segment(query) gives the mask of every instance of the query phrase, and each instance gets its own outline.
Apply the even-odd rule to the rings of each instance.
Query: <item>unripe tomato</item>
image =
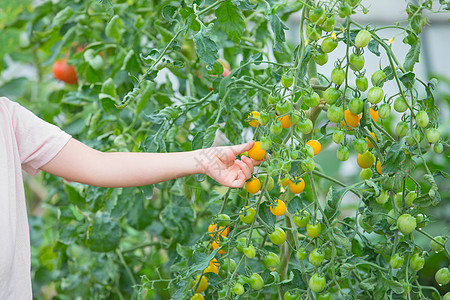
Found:
[[[339,92],[336,88],[332,87],[328,87],[323,93],[323,98],[326,103],[330,105],[334,104],[337,100],[339,97]]]
[[[360,70],[364,67],[365,60],[363,55],[358,55],[354,53],[351,53],[349,57],[350,68],[355,71]]]
[[[296,213],[294,216],[293,220],[297,227],[302,228],[306,227],[309,222],[310,218],[310,215],[308,211],[303,210],[301,211]]]
[[[443,296],[443,300],[450,300],[450,292],[448,292]]]
[[[284,115],[288,113],[291,109],[291,103],[288,101],[283,101],[276,104],[276,111],[278,115]]]
[[[339,123],[344,117],[344,113],[343,108],[334,104],[328,108],[327,115],[328,120],[332,121],[330,122]]]
[[[333,141],[337,144],[339,144],[343,141],[345,134],[342,130],[337,130],[333,133],[332,137]]]
[[[441,286],[443,285],[447,285],[450,281],[450,272],[449,268],[445,268],[445,267],[438,270],[435,275],[435,279],[437,283]]]
[[[373,154],[369,151],[367,151],[362,154],[359,154],[358,152],[357,158],[357,162],[358,166],[364,169],[370,168],[375,162],[375,158]]]
[[[321,37],[322,31],[321,27],[316,25],[310,24],[308,24],[306,28],[306,34],[309,40],[314,41],[316,41],[320,39]]]
[[[70,65],[67,63],[67,59],[59,59],[53,64],[52,68],[52,72],[55,78],[68,84],[76,84],[78,81],[77,74],[74,66]]]
[[[261,188],[261,183],[259,179],[255,177],[252,177],[250,180],[246,181],[245,186],[246,191],[252,194],[255,194],[259,192]]]
[[[321,265],[325,258],[325,254],[323,251],[316,248],[312,250],[308,258],[310,263],[314,266],[318,267]]]
[[[430,246],[431,250],[437,253],[438,252],[442,251],[444,248],[441,244],[443,244],[445,245],[446,241],[446,239],[442,236],[436,236],[433,241],[432,239],[430,242]],[[440,242],[438,243],[436,242]],[[437,241],[434,241],[435,240]]]
[[[266,185],[266,190],[269,192],[273,189],[274,185],[274,179],[270,176],[267,177],[266,175],[262,175],[261,178],[261,185],[264,186],[266,178],[268,181]]]
[[[325,32],[330,32],[334,30],[336,23],[336,18],[333,14],[332,16],[328,17],[322,25],[322,27]]]
[[[199,281],[200,279],[200,282],[197,287],[196,292],[197,293],[201,293],[205,291],[208,286],[208,278],[205,276],[198,275],[192,286],[193,287],[195,287]],[[200,278],[201,276],[201,280]]]
[[[363,110],[364,106],[364,102],[359,98],[354,98],[349,101],[348,108],[350,111],[351,112],[356,115],[360,114]]]
[[[227,272],[234,272],[236,268],[237,265],[235,260],[231,258],[227,258],[225,259],[224,259],[221,265],[221,269],[222,269]]]
[[[323,39],[321,46],[321,50],[325,53],[330,53],[336,48],[338,44],[337,40],[330,37],[327,37]]]
[[[382,70],[377,70],[377,71],[373,73],[371,77],[371,81],[373,86],[377,86],[382,87],[387,76],[385,72]]]
[[[254,208],[247,206],[241,210],[239,216],[240,220],[244,223],[246,224],[250,224],[253,222],[256,212]]]
[[[345,78],[345,72],[344,70],[339,68],[334,68],[331,74],[331,81],[337,85],[341,85],[344,82]]]
[[[400,137],[406,135],[406,134],[408,130],[408,124],[406,122],[402,121],[401,121],[399,122],[398,122],[395,128],[395,134]]]
[[[304,134],[309,134],[313,129],[313,124],[311,120],[307,118],[303,118],[305,119],[300,120],[298,126],[299,130]]]
[[[368,150],[368,144],[366,140],[362,138],[356,138],[354,142],[354,147],[355,151],[361,154],[362,154]]]
[[[360,176],[361,180],[367,180],[371,178],[372,178],[373,174],[372,170],[369,168],[365,169],[362,169],[360,172]]]
[[[260,275],[256,273],[253,273],[250,277],[248,281],[249,284],[252,289],[256,290],[260,290],[264,286],[264,282]]]
[[[313,92],[310,94],[305,95],[304,99],[304,103],[308,106],[311,107],[315,107],[319,105],[320,101],[320,97],[317,92]]]
[[[395,220],[395,213],[394,209],[391,209],[388,213],[387,221],[390,225],[394,224]]]
[[[303,191],[305,187],[305,183],[303,179],[295,177],[290,179],[288,184],[289,188],[290,191],[295,194],[299,194],[299,193],[303,192]]]
[[[235,294],[238,295],[242,295],[245,291],[245,290],[242,284],[238,283],[235,283],[232,289]]]
[[[401,96],[397,98],[396,99],[394,102],[394,110],[395,110],[400,113],[401,113],[405,112],[408,108],[408,106],[406,100]]]
[[[264,111],[263,111],[259,113],[258,121],[261,126],[264,126],[268,124],[271,118],[270,119],[270,114]]]
[[[428,128],[425,132],[425,137],[428,143],[433,144],[437,142],[439,140],[440,136],[439,132],[434,128]]]
[[[322,66],[322,65],[326,64],[328,60],[328,56],[327,53],[321,51],[313,55],[313,59],[317,64]]]
[[[314,238],[318,237],[320,235],[321,231],[321,223],[319,222],[316,224],[308,223],[307,226],[307,233],[309,237]]]
[[[367,99],[371,104],[375,104],[380,103],[384,96],[384,92],[381,87],[375,86],[368,90]]]
[[[417,214],[416,217],[417,228],[424,228],[427,224],[428,222],[424,214]]]
[[[272,243],[276,245],[280,245],[284,243],[286,240],[286,234],[282,228],[277,226],[276,226],[273,232],[269,234],[269,238]]]
[[[337,150],[336,155],[339,161],[344,161],[348,160],[350,155],[350,151],[348,147],[345,145],[340,145]]]
[[[378,108],[379,116],[383,119],[389,118],[391,110],[391,106],[387,103],[382,103],[384,104],[380,105],[379,110]]]
[[[314,155],[314,151],[310,146],[306,145],[302,148],[301,147],[301,152],[307,157],[312,158]]]
[[[219,219],[218,224],[220,226],[228,226],[230,222],[230,217],[226,214],[219,214],[217,217],[218,221]]]
[[[249,157],[255,160],[260,160],[264,159],[264,158],[266,151],[262,149],[259,141],[256,141],[253,146],[248,152]]]
[[[434,152],[438,154],[442,153],[443,151],[443,144],[441,143],[436,143],[434,146]]]
[[[360,48],[367,46],[371,39],[371,34],[369,31],[365,30],[360,30],[356,36],[355,39],[355,45]]]
[[[412,216],[408,214],[402,214],[397,220],[397,224],[399,231],[405,235],[407,235],[413,232],[416,227],[416,219]]]
[[[350,5],[346,3],[343,3],[338,9],[338,13],[339,17],[344,18],[351,15],[352,13],[352,9]]]
[[[286,88],[290,88],[288,87],[292,86],[293,82],[293,77],[292,73],[287,73],[282,76],[281,81],[282,85]]]
[[[317,274],[319,273],[314,273],[316,274],[313,274],[309,281],[309,288],[313,291],[317,293],[319,293],[324,289],[326,284],[326,280],[324,276]]]
[[[281,133],[283,128],[281,123],[277,121],[277,122],[272,123],[270,127],[270,131],[273,135],[277,135]]]
[[[261,139],[260,144],[262,149],[266,151],[270,150],[272,143],[271,139],[267,136],[265,136],[261,137]]]
[[[280,259],[278,255],[272,252],[270,252],[264,257],[263,262],[265,265],[266,266],[270,268],[274,268],[278,266],[280,262]]]
[[[364,76],[357,76],[356,81],[356,87],[361,91],[366,91],[368,87],[368,79]]]
[[[256,253],[256,251],[253,245],[248,245],[250,246],[245,247],[243,250],[244,255],[248,258],[251,259],[255,257]]]
[[[243,252],[243,251],[247,244],[247,241],[245,237],[242,237],[238,239],[236,243],[236,248],[239,252]]]
[[[251,111],[253,112],[249,113],[248,118],[251,120],[248,122],[251,127],[257,127],[259,123],[258,118],[260,113],[257,111]]]
[[[275,215],[276,216],[281,216],[285,213],[287,208],[286,209],[286,204],[281,200],[280,199],[276,199],[272,205],[271,204],[270,209],[271,213]]]
[[[281,99],[281,95],[278,93],[273,92],[269,95],[268,100],[269,104],[274,104],[280,102]]]
[[[419,143],[421,140],[420,132],[416,129],[411,129],[413,130],[408,131],[408,133],[406,137],[406,141],[408,145],[412,146],[416,144],[416,139]]]
[[[331,298],[331,294],[329,292],[325,292],[325,293],[320,294],[317,296],[317,300],[330,300]]]
[[[301,166],[303,170],[303,171],[308,172],[312,172],[315,168],[315,163],[313,159],[309,157],[306,158],[300,161]]]
[[[376,198],[376,202],[380,204],[384,204],[387,203],[387,202],[389,198],[389,192],[386,190],[382,190],[381,194]]]
[[[326,18],[326,14],[323,8],[321,7],[317,7],[309,11],[309,18],[312,23],[321,25],[325,20]]]
[[[390,260],[390,264],[393,269],[399,269],[403,264],[405,259],[403,258],[405,257],[398,253],[395,253],[394,256],[392,256]]]
[[[294,291],[287,291],[284,293],[283,300],[298,300],[300,296],[300,294],[298,292]]]
[[[308,257],[308,251],[304,248],[300,248],[297,252],[296,254],[297,258],[301,261],[307,258],[305,257]]]
[[[426,127],[429,123],[429,119],[428,115],[426,111],[425,111],[422,110],[417,113],[415,118],[417,126],[421,127],[422,128]]]
[[[416,272],[420,270],[424,267],[425,261],[424,257],[419,254],[420,253],[415,253],[411,258],[410,263],[410,267],[413,271],[417,271]]]

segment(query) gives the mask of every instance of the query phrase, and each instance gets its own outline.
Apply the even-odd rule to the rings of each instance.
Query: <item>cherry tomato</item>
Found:
[[[284,115],[288,113],[291,109],[291,103],[288,101],[283,101],[276,104],[276,111],[278,115]]]
[[[427,217],[423,214],[417,214],[416,216],[416,220],[417,228],[423,228],[427,225],[428,221],[426,218]]]
[[[375,158],[373,154],[369,151],[367,151],[361,154],[358,153],[357,158],[357,163],[360,168],[365,169],[370,168],[375,162]]]
[[[434,146],[434,152],[438,154],[442,153],[443,151],[443,144],[441,143],[436,143]]]
[[[344,82],[345,78],[345,72],[344,70],[339,68],[334,68],[331,74],[331,80],[334,84],[339,85],[340,85]]]
[[[382,103],[384,104],[380,105],[378,112],[379,112],[379,116],[383,119],[389,118],[391,110],[391,106],[387,103]]]
[[[191,297],[191,300],[204,300],[204,299],[203,295],[199,293],[195,293],[194,296]]]
[[[264,111],[261,111],[259,114],[258,121],[261,126],[264,126],[268,124],[270,120],[270,114]]]
[[[293,77],[292,73],[287,73],[282,76],[281,81],[282,85],[286,88],[290,88],[288,87],[292,86],[293,82]]]
[[[78,81],[77,74],[74,66],[70,65],[67,63],[67,59],[59,59],[53,64],[52,68],[52,72],[55,78],[68,84],[76,84]]]
[[[235,260],[230,258],[225,258],[222,263],[220,268],[227,272],[234,272],[236,268],[237,265]]]
[[[309,222],[310,218],[310,215],[308,211],[303,210],[301,211],[296,213],[294,216],[293,220],[297,227],[302,228],[306,227]]]
[[[303,118],[305,119],[300,120],[298,125],[298,129],[304,134],[309,134],[313,129],[313,124],[311,120],[307,118]]]
[[[346,109],[344,113],[344,121],[342,121],[342,125],[345,126],[347,126],[347,129],[350,130],[353,128],[357,127],[359,123],[361,118],[360,114],[354,115],[356,114],[351,113],[349,109]]]
[[[305,257],[308,257],[308,251],[304,248],[300,248],[297,252],[296,254],[297,258],[301,261],[307,258]]]
[[[287,291],[284,293],[283,300],[298,300],[300,296],[300,294],[298,292],[294,291]]]
[[[314,155],[314,151],[311,146],[306,145],[305,146],[301,148],[301,152],[307,157],[312,158]]]
[[[310,263],[314,266],[318,267],[321,265],[325,258],[325,254],[323,251],[316,248],[312,250],[308,258]]]
[[[429,118],[427,112],[423,110],[422,110],[417,113],[415,118],[417,126],[423,128],[427,126],[429,122]]]
[[[336,23],[336,18],[333,14],[332,16],[328,17],[322,25],[322,27],[325,32],[330,32],[334,30]]]
[[[330,105],[334,104],[336,102],[340,95],[338,90],[337,89],[333,87],[328,87],[323,93],[323,98],[326,103]]]
[[[264,282],[260,275],[256,273],[253,273],[248,280],[248,283],[252,289],[256,290],[260,290],[264,286]]]
[[[274,104],[280,102],[281,99],[281,95],[278,93],[273,92],[269,95],[268,100],[269,104]]]
[[[374,148],[374,146],[371,141],[370,141],[368,137],[366,137],[366,141],[368,142],[369,148]],[[376,136],[374,132],[370,132],[370,135],[376,143],[377,139]]]
[[[408,124],[406,122],[402,121],[401,121],[397,123],[395,129],[395,134],[400,137],[406,135],[406,134],[408,130]]]
[[[338,11],[339,17],[344,18],[351,15],[352,13],[352,9],[350,5],[346,3],[343,3],[338,9]]]
[[[313,92],[310,94],[305,95],[304,99],[304,103],[308,106],[311,107],[315,107],[319,105],[320,101],[320,97],[318,93],[314,92]]]
[[[312,172],[315,168],[315,163],[313,159],[309,157],[306,158],[300,161],[301,166],[303,170],[303,171],[308,172]]]
[[[266,153],[266,151],[261,148],[260,141],[256,141],[251,149],[247,151],[250,158],[251,158],[255,160],[263,160]]]
[[[373,86],[377,86],[382,87],[387,76],[385,72],[382,70],[378,70],[372,74],[371,81],[373,85]]]
[[[425,137],[428,143],[433,144],[437,142],[439,140],[440,136],[439,132],[434,128],[428,128],[425,132]]]
[[[323,8],[321,7],[317,7],[309,11],[309,18],[312,23],[321,25],[325,20],[326,18],[326,14]]]
[[[313,41],[317,41],[318,40],[321,38],[322,30],[320,26],[311,24],[308,24],[306,27],[306,34],[309,40]]]
[[[362,154],[368,150],[368,144],[366,140],[362,138],[356,138],[354,142],[354,147],[355,151],[361,154]]]
[[[319,222],[315,224],[312,224],[311,222],[307,224],[307,233],[309,237],[314,238],[318,237],[320,235],[321,231],[321,223]]]
[[[399,231],[405,235],[407,235],[413,232],[416,227],[416,218],[415,218],[409,214],[404,214],[400,216],[399,216],[397,220],[397,224]]]
[[[380,204],[384,204],[387,203],[387,202],[389,198],[389,192],[386,190],[382,190],[381,194],[376,198],[376,202]]]
[[[345,134],[342,130],[337,130],[333,133],[332,137],[333,141],[337,144],[339,144],[343,141]]]
[[[364,102],[359,98],[355,98],[351,99],[348,105],[349,111],[356,115],[361,113],[363,110],[364,106]]]
[[[326,284],[326,280],[325,277],[317,273],[313,274],[309,281],[309,288],[313,291],[317,293],[319,293],[324,289]]]
[[[251,127],[257,127],[259,124],[258,118],[260,113],[257,111],[251,111],[253,112],[249,113],[248,118],[250,121],[248,122]]]
[[[398,253],[395,253],[394,256],[392,256],[390,260],[390,264],[393,269],[399,269],[403,264],[405,259],[403,258],[405,257]]]
[[[265,181],[268,177],[268,181],[266,187],[266,189],[269,193],[274,187],[274,179],[270,176],[267,177],[266,175],[262,175],[261,178],[261,185],[264,186],[265,182]]]
[[[308,140],[306,143],[306,145],[310,146],[314,151],[314,155],[316,155],[320,153],[321,149],[321,143],[319,141],[315,140]]]
[[[408,108],[408,106],[406,100],[401,96],[397,98],[396,99],[394,102],[394,110],[401,113],[405,112]]]
[[[295,194],[299,194],[299,193],[303,192],[303,191],[305,187],[305,183],[303,179],[301,178],[294,177],[289,180],[288,186],[290,191]]]
[[[356,87],[361,91],[366,91],[368,87],[368,79],[364,76],[357,76],[356,81]]]
[[[327,115],[328,120],[332,121],[330,122],[339,123],[343,119],[344,115],[344,111],[341,107],[334,104],[328,108]]]
[[[270,252],[264,257],[263,262],[267,267],[274,268],[278,266],[280,262],[280,259],[278,255],[272,252]]]
[[[354,53],[351,53],[349,57],[350,68],[355,71],[360,70],[364,67],[365,60],[363,55],[358,55]]]
[[[370,103],[375,104],[379,103],[383,98],[384,96],[384,92],[381,87],[375,86],[368,90],[367,99]]]
[[[218,221],[218,225],[221,226],[228,226],[230,222],[230,217],[226,214],[219,214],[217,217]]]
[[[415,253],[411,258],[410,263],[410,267],[413,271],[417,271],[416,272],[420,270],[424,267],[425,261],[424,257],[419,254],[420,253]]]
[[[360,176],[361,180],[367,180],[371,178],[372,178],[373,174],[372,170],[369,168],[367,169],[362,169],[360,172]]]
[[[322,66],[322,65],[326,64],[328,60],[328,56],[327,53],[321,51],[313,55],[313,59],[317,64]]]
[[[371,39],[371,34],[369,31],[365,30],[360,30],[356,36],[355,39],[355,45],[360,48],[362,48],[368,45]]]
[[[438,284],[442,286],[443,285],[447,285],[450,281],[450,272],[449,268],[445,268],[445,267],[438,270],[435,275],[435,279]]]
[[[253,245],[248,245],[250,246],[245,247],[243,250],[244,255],[248,258],[251,259],[255,257],[256,253],[256,251]]]
[[[246,181],[245,185],[245,189],[251,194],[255,194],[259,192],[261,188],[261,183],[259,179],[255,177],[252,177],[250,180]]]
[[[242,284],[240,283],[235,283],[232,289],[233,292],[237,295],[242,295],[245,291],[245,290]]]
[[[277,135],[281,133],[283,128],[282,124],[279,122],[276,122],[272,123],[270,127],[270,131],[273,135]]]
[[[267,136],[263,136],[262,138],[261,136],[260,144],[262,149],[266,151],[270,150],[272,145],[272,140]]]
[[[204,275],[206,273],[212,273],[219,274],[219,270],[217,266],[215,265],[208,265],[207,269],[206,267],[205,270],[203,271]]]
[[[284,243],[286,240],[286,234],[283,229],[277,226],[276,226],[273,232],[269,234],[269,238],[272,243],[276,245],[280,245]]]
[[[201,293],[205,291],[208,286],[208,278],[205,276],[198,275],[192,286],[193,287],[197,286],[196,293]],[[198,283],[198,287],[197,284],[197,282]],[[200,284],[199,282],[200,279]],[[201,280],[200,278],[201,276]]]
[[[329,292],[325,292],[325,293],[320,294],[317,296],[317,300],[330,300],[331,298],[331,294]]]
[[[278,199],[276,199],[272,205],[271,204],[270,209],[271,213],[275,215],[276,216],[282,216],[286,211],[286,205],[282,200]]]
[[[350,153],[350,149],[345,145],[340,145],[337,150],[336,155],[339,161],[345,161],[349,159]]]
[[[435,252],[439,252],[443,250],[445,248],[441,245],[442,244],[445,245],[446,241],[446,239],[442,236],[437,236],[433,238],[435,239],[430,241],[430,246],[431,250]],[[440,242],[438,243],[436,242]]]
[[[253,222],[256,212],[254,208],[246,206],[244,209],[242,209],[239,215],[240,220],[244,223],[246,224],[250,224]]]
[[[336,48],[338,44],[337,40],[330,37],[327,37],[323,39],[321,46],[321,50],[325,53],[330,53]]]

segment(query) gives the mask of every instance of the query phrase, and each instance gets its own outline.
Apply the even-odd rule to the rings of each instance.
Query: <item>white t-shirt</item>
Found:
[[[41,167],[53,159],[69,140],[71,136],[58,128],[44,121],[20,105],[11,101],[6,98],[0,97],[0,300],[15,299],[32,299],[30,268],[30,246],[29,231],[22,174],[22,169],[32,175],[36,175]]]

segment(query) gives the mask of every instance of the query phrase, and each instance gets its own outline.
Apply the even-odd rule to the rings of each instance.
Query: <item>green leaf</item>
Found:
[[[325,214],[329,220],[332,220],[337,217],[341,214],[340,210],[338,210],[339,206],[339,204],[345,191],[346,190],[342,190],[338,191],[335,186],[331,186],[328,191],[326,201]]]
[[[121,229],[117,221],[112,220],[110,214],[100,211],[98,211],[95,215],[90,226],[89,225],[87,244],[89,248],[93,251],[98,252],[107,252],[115,250],[119,246],[121,234]]]
[[[74,11],[72,7],[68,6],[67,7],[57,13],[52,22],[53,27],[58,28],[59,28],[73,15]]]
[[[402,143],[394,143],[387,149],[387,153],[386,155],[384,164],[382,165],[383,173],[386,174],[397,174],[405,176],[411,173],[415,166],[415,162],[412,159],[411,154],[406,154],[406,149]]]
[[[285,39],[285,33],[284,31],[289,29],[279,18],[277,15],[270,15],[267,17],[270,23],[272,30],[275,35],[275,38],[274,51],[281,52],[283,52],[283,44],[286,40]]]
[[[121,38],[123,29],[123,24],[119,16],[115,15],[108,23],[105,29],[105,32],[106,36],[111,38],[117,42],[119,42]]]
[[[259,213],[258,213],[260,218],[268,225],[271,226],[275,226],[276,218],[276,216],[275,215],[271,213],[270,208],[266,203],[264,203],[260,205]]]
[[[377,276],[373,276],[368,278],[367,278],[360,282],[359,285],[362,289],[369,291],[373,291],[375,288],[378,282],[378,278]]]
[[[228,2],[224,2],[216,9],[215,14],[221,28],[234,43],[239,43],[242,36],[246,28],[244,18],[241,12],[231,1],[226,1]]]
[[[16,99],[22,96],[26,91],[26,87],[29,81],[28,78],[22,77],[18,77],[20,78],[15,78],[9,81],[4,83],[0,88],[0,95],[4,97],[7,97],[12,99]],[[1,41],[1,36],[0,39]]]
[[[380,54],[379,48],[379,44],[376,40],[372,39],[369,42],[368,46],[368,50],[374,54],[378,56],[380,56],[381,52]]]
[[[220,126],[221,125],[215,124],[212,125],[208,127],[204,136],[203,144],[203,148],[210,148],[213,143],[216,136],[216,133]]]
[[[83,55],[86,61],[94,70],[99,71],[102,69],[103,65],[103,60],[101,56],[97,54],[96,56],[93,49],[89,49],[85,51]]]
[[[406,71],[413,71],[413,70],[415,63],[419,62],[420,48],[421,44],[420,39],[416,39],[416,43],[412,44],[410,50],[407,52],[403,66]]]
[[[351,243],[347,236],[338,228],[337,227],[332,230],[333,233],[332,238],[336,245],[340,246],[346,250],[349,251],[351,251]]]
[[[197,47],[197,55],[206,63],[211,67],[212,67],[214,63],[218,58],[218,48],[216,44],[209,36],[208,29],[202,26],[202,30],[194,35],[194,41]]]

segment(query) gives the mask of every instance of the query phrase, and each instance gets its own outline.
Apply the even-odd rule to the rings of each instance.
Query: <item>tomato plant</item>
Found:
[[[157,1],[71,1],[67,0],[41,1],[3,1],[0,11],[12,12],[0,20],[5,46],[0,53],[0,72],[13,61],[31,67],[36,77],[1,81],[1,87],[49,122],[53,122],[78,139],[100,151],[179,152],[256,140],[255,145],[245,155],[261,162],[242,189],[227,189],[201,173],[145,187],[110,189],[65,182],[47,174],[40,178],[48,187],[48,195],[37,194],[46,204],[30,221],[34,293],[37,298],[162,299],[284,299],[435,298],[444,290],[449,256],[447,231],[433,224],[441,221],[429,210],[442,208],[447,198],[448,128],[439,117],[439,109],[446,111],[436,79],[424,80],[416,71],[421,47],[420,34],[427,21],[427,14],[445,10],[445,6],[426,0],[405,3],[407,21],[379,27],[363,22],[372,7],[358,0],[334,1],[257,1],[253,0]],[[407,53],[398,52],[388,39],[391,35],[406,46]],[[293,42],[287,24],[293,24],[298,41]],[[207,164],[207,156],[196,164]]]

